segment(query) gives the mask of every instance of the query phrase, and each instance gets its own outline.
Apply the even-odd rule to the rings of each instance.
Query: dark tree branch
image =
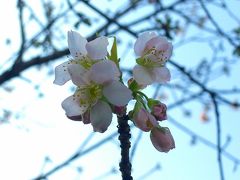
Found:
[[[130,127],[128,123],[129,117],[126,115],[124,115],[120,117],[118,115],[118,128],[119,138],[121,150],[121,160],[119,164],[121,173],[122,173],[122,180],[131,180],[133,179],[131,175],[131,168],[132,166],[129,157],[129,150],[131,146],[130,140],[131,136],[130,131]]]
[[[83,3],[92,9],[96,12],[98,13],[107,20],[107,21],[115,24],[121,29],[136,37],[137,35],[137,34],[129,29],[128,26],[125,26],[119,23],[115,18],[111,18],[106,15],[106,14],[101,11],[96,7],[94,6],[86,0],[82,0]]]
[[[58,59],[69,54],[69,52],[68,48],[67,48],[60,51],[56,51],[52,54],[41,57],[35,57],[19,64],[20,63],[14,63],[12,67],[6,71],[1,74],[0,79],[0,85],[7,81],[20,75],[20,73],[26,70],[31,67],[47,63]],[[43,30],[33,37],[25,48],[25,49],[29,48],[36,39],[44,32],[51,28],[57,20],[69,11],[69,9],[66,10],[66,11],[52,20],[52,21],[48,23],[46,27],[42,29]],[[132,9],[140,1],[137,1],[131,5],[121,12],[119,12],[115,15],[113,19],[117,19],[124,15]],[[107,21],[107,23],[102,26],[98,29],[97,28],[96,32],[100,33],[110,26],[113,22],[111,21]],[[92,40],[96,37],[96,33],[94,33],[87,38],[88,40]],[[18,57],[15,62],[17,62],[20,56],[18,54]],[[76,4],[75,2],[72,6],[73,6],[77,5]]]

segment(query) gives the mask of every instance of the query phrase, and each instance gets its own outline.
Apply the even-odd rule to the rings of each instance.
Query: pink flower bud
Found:
[[[154,127],[151,131],[150,138],[154,147],[159,151],[162,152],[166,152],[166,153],[170,150],[174,148],[175,148],[175,143],[170,131],[167,127]]]
[[[152,109],[152,113],[155,118],[159,121],[166,120],[167,118],[167,106],[163,103],[159,103],[161,104],[154,105]]]
[[[133,118],[133,120],[136,126],[140,129],[146,132],[150,131],[152,128],[158,125],[158,123],[154,116],[149,113],[148,111],[143,108],[141,108],[138,112],[134,113]]]

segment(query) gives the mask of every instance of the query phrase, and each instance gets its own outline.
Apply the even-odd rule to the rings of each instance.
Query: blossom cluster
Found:
[[[167,109],[166,105],[156,100],[147,97],[141,90],[154,83],[165,83],[170,80],[170,72],[165,66],[166,61],[170,58],[172,51],[172,45],[165,37],[161,37],[153,32],[146,32],[140,35],[135,44],[134,51],[138,57],[136,61],[137,65],[133,69],[133,77],[128,82],[128,87],[123,83],[119,66],[119,60],[117,56],[117,46],[115,38],[110,54],[107,49],[109,43],[107,37],[103,36],[97,38],[89,42],[77,32],[73,31],[68,31],[68,45],[71,56],[69,60],[59,65],[55,68],[55,78],[54,83],[58,85],[63,85],[70,80],[76,86],[76,90],[74,94],[66,98],[62,103],[62,107],[65,111],[67,117],[72,120],[81,121],[85,124],[91,124],[94,131],[104,133],[112,122],[113,112],[120,116],[125,113],[128,104],[130,100],[137,100],[133,110],[129,112],[129,116],[136,126],[143,131],[151,131],[150,138],[155,148],[162,152],[166,152],[175,147],[174,141],[169,129],[165,127],[161,127],[158,122],[167,119],[166,111]]]
[[[129,88],[132,90],[134,98],[136,101],[135,106],[131,114],[132,119],[136,126],[140,129],[145,132],[150,132],[150,138],[154,147],[161,152],[167,152],[175,147],[175,143],[170,131],[168,127],[160,127],[159,122],[167,119],[167,106],[163,103],[157,100],[149,98],[140,90],[144,89],[148,85],[155,83],[159,83],[163,84],[169,81],[171,77],[170,72],[165,65],[167,61],[170,57],[172,53],[172,44],[164,37],[160,37],[154,32],[145,32],[139,36],[134,46],[134,50],[137,57],[137,65],[133,69],[133,79],[129,83]]]

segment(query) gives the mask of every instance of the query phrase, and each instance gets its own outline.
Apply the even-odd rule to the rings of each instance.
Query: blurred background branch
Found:
[[[42,132],[51,120],[55,126],[51,130],[57,129],[58,123],[67,121],[61,111],[60,102],[56,99],[63,99],[65,92],[61,92],[52,85],[55,63],[67,60],[69,54],[66,37],[68,30],[73,29],[78,31],[89,40],[94,39],[97,35],[116,36],[118,41],[124,80],[125,83],[131,76],[131,70],[134,64],[133,44],[140,33],[146,31],[155,31],[159,34],[167,37],[174,43],[174,53],[171,60],[167,64],[171,70],[172,80],[169,84],[149,86],[148,93],[167,104],[169,113],[167,122],[173,127],[172,131],[176,140],[176,149],[165,156],[155,159],[156,154],[146,147],[145,135],[133,128],[132,145],[130,156],[133,166],[134,177],[145,178],[160,177],[165,171],[169,173],[174,161],[181,162],[181,166],[187,168],[194,168],[187,165],[191,158],[185,156],[180,157],[186,149],[190,154],[195,152],[193,146],[203,150],[201,144],[215,150],[213,154],[208,155],[208,151],[198,154],[201,159],[195,160],[200,162],[203,157],[208,161],[207,155],[212,157],[211,176],[207,173],[198,177],[208,179],[230,179],[237,176],[237,168],[240,162],[238,153],[239,149],[239,138],[238,125],[240,84],[239,80],[240,32],[240,15],[236,7],[239,7],[240,2],[235,0],[225,1],[213,0],[209,1],[201,0],[196,1],[186,0],[126,0],[122,1],[110,0],[99,1],[95,0],[65,0],[57,1],[39,0],[34,3],[27,0],[16,0],[11,7],[12,23],[6,27],[1,38],[2,56],[0,62],[0,104],[1,108],[0,117],[0,127],[13,126],[19,129],[33,133],[37,131],[28,122],[35,122]],[[111,127],[112,132],[96,139],[78,135],[74,140],[77,147],[79,143],[84,142],[90,147],[75,148],[65,156],[67,161],[55,162],[49,153],[45,152],[43,158],[49,157],[53,162],[44,164],[43,172],[28,175],[37,179],[55,178],[54,174],[63,172],[65,168],[74,162],[81,165],[76,170],[79,177],[83,177],[88,166],[81,160],[96,152],[109,154],[99,147],[119,148],[109,143],[116,139],[117,127]],[[93,177],[109,178],[119,176],[114,170],[116,164],[112,165]],[[71,122],[67,122],[63,126],[67,126],[71,129],[84,127]],[[151,164],[145,168],[143,153]],[[193,175],[182,174],[176,170],[176,174],[181,174],[183,180]],[[229,161],[233,166],[233,173],[228,167]],[[47,113],[45,107],[51,107],[52,111]],[[119,161],[120,157],[114,156],[110,158]],[[90,134],[91,130],[87,129],[85,134]],[[74,91],[70,85],[68,91]],[[55,121],[61,117],[63,121]],[[1,137],[8,137],[12,134],[5,135]],[[158,170],[162,173],[152,173]],[[198,168],[205,168],[199,164]],[[47,141],[45,137],[42,143]],[[190,146],[184,146],[190,142]],[[169,156],[171,161],[166,160]],[[53,101],[57,104],[52,105]]]

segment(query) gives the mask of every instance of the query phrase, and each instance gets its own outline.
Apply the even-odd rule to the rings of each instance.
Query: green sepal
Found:
[[[144,65],[145,64],[145,60],[141,57],[136,59],[136,63],[140,65]]]
[[[140,87],[136,81],[134,79],[129,85],[129,89],[133,92],[135,92],[139,90],[140,88]]]
[[[115,63],[119,68],[119,61],[117,51],[117,42],[116,37],[112,37],[114,38],[113,44],[111,50],[111,55],[108,55],[108,58],[114,62],[115,62]]]
[[[134,113],[139,111],[143,106],[141,102],[137,100],[135,104],[134,108],[133,112],[134,110]]]
[[[143,108],[143,104],[139,101],[137,100],[132,111],[131,110],[131,114],[130,112],[129,115],[130,119],[133,119],[136,113],[138,113],[141,108]]]
[[[135,106],[137,106],[133,108],[135,109],[136,107],[138,111],[140,108],[143,108],[147,110],[148,109],[145,102],[143,98],[145,98],[139,94],[136,94],[134,97],[136,100]]]
[[[152,109],[154,105],[160,104],[160,101],[150,98],[149,97],[147,104],[150,109]]]
[[[133,115],[134,111],[132,110],[128,112],[129,119],[132,120],[133,119]]]

